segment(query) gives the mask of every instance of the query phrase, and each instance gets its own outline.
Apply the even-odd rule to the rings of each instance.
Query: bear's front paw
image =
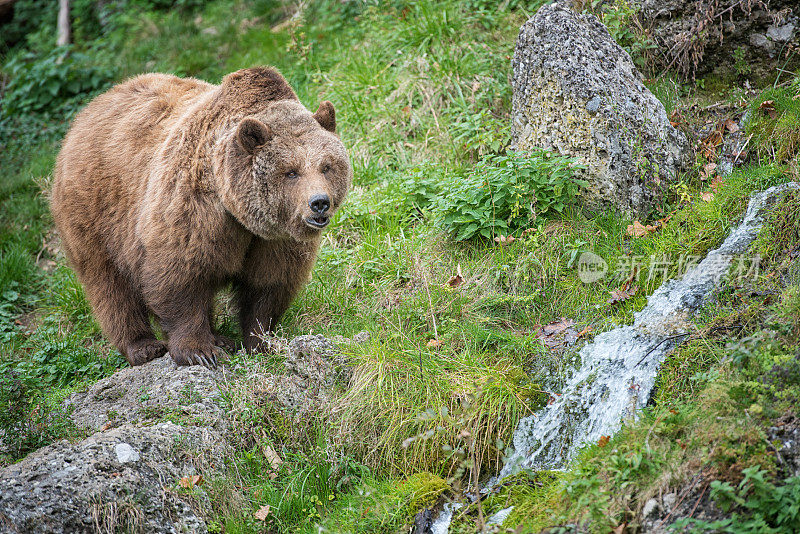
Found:
[[[126,358],[131,366],[136,366],[141,365],[164,355],[168,349],[165,343],[154,338],[144,338],[128,344],[125,349]]]
[[[218,364],[218,359],[221,359],[227,354],[223,348],[209,344],[210,345],[198,347],[176,346],[169,345],[169,354],[177,365],[185,366],[188,365],[202,365],[210,369],[216,369]]]

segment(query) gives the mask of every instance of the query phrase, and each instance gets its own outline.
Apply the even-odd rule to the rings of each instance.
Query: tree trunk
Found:
[[[8,14],[12,12],[13,8],[13,4],[14,4],[16,0],[0,0],[0,18],[4,17]]]
[[[69,44],[71,38],[70,33],[69,4],[69,0],[59,0],[58,31],[57,46],[63,46]]]

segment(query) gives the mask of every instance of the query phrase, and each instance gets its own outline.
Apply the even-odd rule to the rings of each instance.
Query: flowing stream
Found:
[[[702,306],[728,270],[735,256],[743,253],[754,240],[762,224],[762,214],[764,207],[786,189],[799,187],[796,182],[773,187],[758,193],[751,198],[744,218],[717,249],[711,251],[700,263],[688,270],[681,279],[667,281],[649,297],[647,305],[634,315],[634,324],[622,326],[600,334],[579,352],[581,366],[567,382],[562,393],[554,402],[535,414],[521,420],[514,434],[513,442],[515,450],[500,473],[500,478],[513,474],[524,468],[541,469],[559,469],[565,467],[579,449],[588,443],[595,442],[602,436],[610,436],[618,429],[622,421],[631,417],[648,402],[661,361],[692,331],[689,320],[692,313]]]
[[[691,331],[690,316],[706,301],[730,267],[734,258],[746,251],[757,235],[763,221],[762,214],[765,207],[785,190],[799,188],[800,184],[794,182],[773,187],[758,193],[751,198],[743,220],[720,245],[679,279],[667,281],[649,297],[647,305],[634,315],[634,323],[599,334],[579,352],[580,367],[567,382],[557,399],[537,413],[521,420],[513,436],[514,451],[499,474],[500,479],[526,469],[563,469],[581,447],[617,431],[623,420],[635,417],[637,410],[645,406],[650,396],[659,366],[669,352],[682,342]],[[437,532],[446,534],[450,517],[438,526]]]

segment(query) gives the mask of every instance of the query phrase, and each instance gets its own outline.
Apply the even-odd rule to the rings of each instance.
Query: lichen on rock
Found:
[[[619,211],[641,215],[648,211],[663,192],[688,163],[688,143],[684,135],[671,125],[664,107],[645,86],[629,55],[613,40],[605,27],[594,15],[577,13],[562,5],[555,3],[544,6],[523,25],[518,38],[513,61],[513,100],[512,127],[513,147],[522,150],[538,147],[573,157],[584,167],[576,172],[577,177],[589,183],[581,201],[588,209],[597,210],[611,207]]]

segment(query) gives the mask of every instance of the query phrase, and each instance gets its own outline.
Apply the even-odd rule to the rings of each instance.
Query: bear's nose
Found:
[[[330,197],[326,194],[317,194],[312,196],[309,200],[309,206],[314,213],[321,214],[325,214],[330,207]]]

